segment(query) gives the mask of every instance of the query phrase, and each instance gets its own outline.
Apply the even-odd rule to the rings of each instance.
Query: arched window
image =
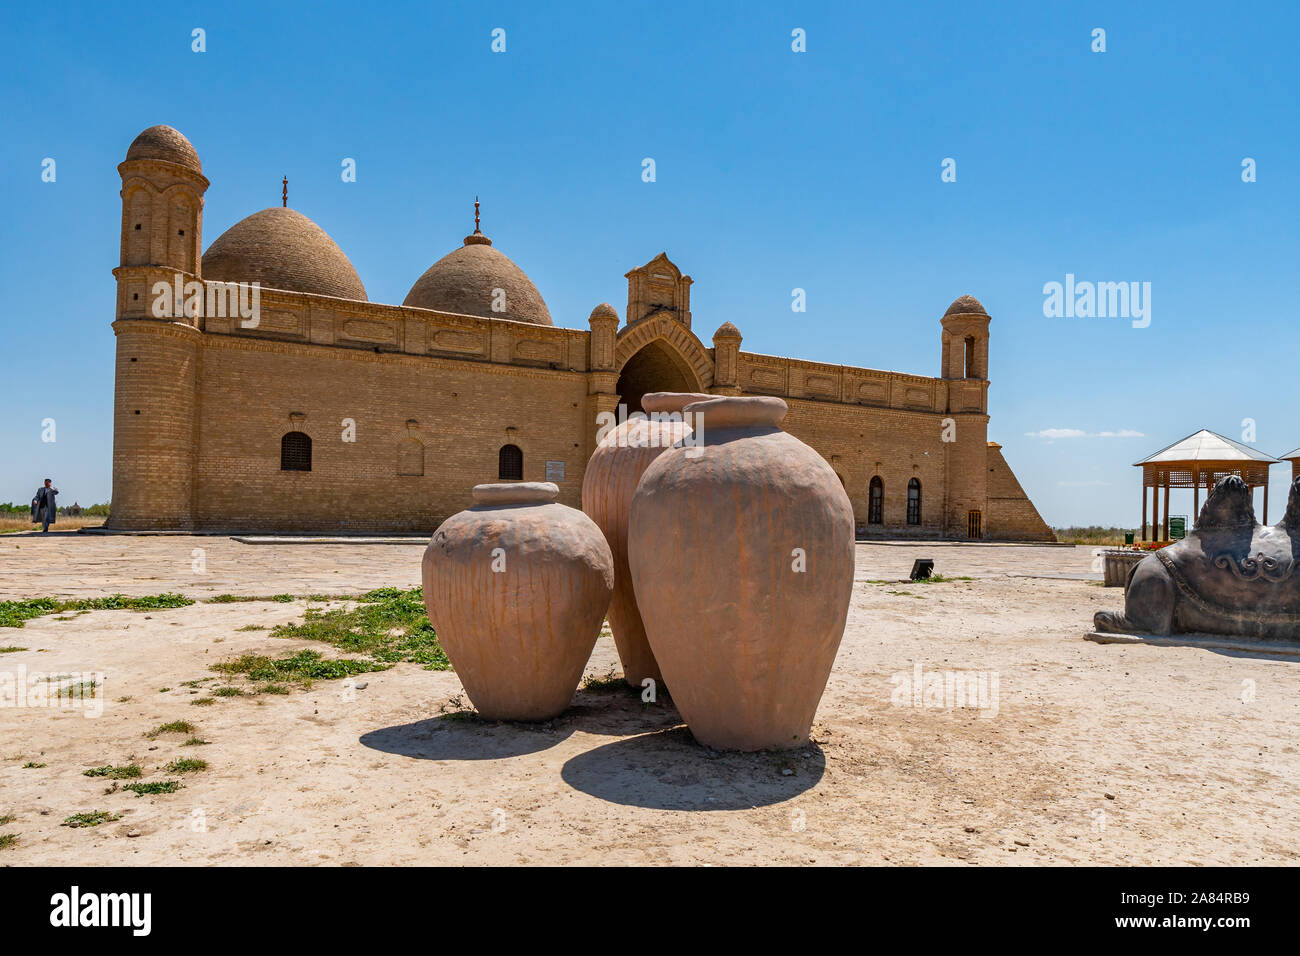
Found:
[[[907,506],[907,524],[912,525],[921,525],[921,484],[917,478],[911,478],[908,483]]]
[[[976,341],[974,337],[970,336],[965,338],[965,378],[971,378],[978,377],[975,375],[976,353]]]
[[[304,433],[295,431],[287,433],[282,437],[281,448],[281,471],[312,471],[312,445],[310,437]]]
[[[412,437],[403,440],[399,443],[396,472],[398,476],[424,476],[424,446],[419,440]]]
[[[508,444],[501,447],[499,454],[499,480],[507,481],[514,480],[522,480],[523,474],[523,457],[521,449],[517,446],[512,444]]]
[[[871,480],[869,486],[869,497],[868,520],[869,524],[883,524],[883,480],[878,476],[874,476]]]

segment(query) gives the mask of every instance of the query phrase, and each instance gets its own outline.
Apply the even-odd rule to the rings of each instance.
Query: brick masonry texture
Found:
[[[584,330],[543,323],[545,303],[527,303],[529,322],[462,312],[477,280],[457,273],[456,302],[442,303],[433,285],[417,298],[422,308],[370,303],[346,256],[304,216],[261,215],[258,239],[222,260],[222,281],[286,275],[274,255],[291,263],[295,289],[262,288],[260,323],[245,329],[237,315],[158,318],[150,313],[154,282],[203,281],[200,256],[204,179],[196,152],[180,134],[166,127],[146,131],[122,164],[122,256],[118,270],[112,528],[142,530],[430,532],[445,518],[469,505],[472,485],[497,480],[500,449],[510,443],[523,451],[523,481],[555,480],[562,502],[578,508],[584,467],[594,448],[599,414],[655,389],[780,396],[790,405],[784,428],[823,454],[845,484],[861,534],[870,537],[966,538],[971,512],[979,512],[984,539],[1052,540],[1052,535],[987,433],[988,316],[976,299],[964,295],[940,318],[941,377],[935,378],[742,352],[740,331],[724,322],[708,348],[691,328],[690,279],[663,254],[629,273],[626,322],[607,303],[596,306]],[[480,256],[482,302],[505,293],[505,316],[511,315],[510,291],[528,280],[507,257]],[[296,430],[312,442],[311,471],[281,471],[281,439]],[[874,475],[884,482],[883,522],[868,523],[868,488]],[[912,478],[921,485],[921,523],[907,521],[907,490]]]

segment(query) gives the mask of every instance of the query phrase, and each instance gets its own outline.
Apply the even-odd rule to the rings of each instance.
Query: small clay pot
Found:
[[[587,464],[582,489],[582,509],[602,530],[613,554],[615,571],[614,590],[608,617],[626,681],[638,688],[647,677],[661,685],[663,678],[646,637],[630,574],[627,557],[627,537],[632,501],[638,482],[649,464],[692,430],[679,417],[685,405],[715,397],[707,394],[659,392],[644,395],[641,408],[652,417],[635,416],[613,428],[604,436]],[[658,419],[656,415],[677,416],[677,421]]]
[[[609,604],[614,578],[613,559],[600,529],[582,512],[555,502],[559,488],[553,483],[480,484],[473,489],[474,506],[443,521],[424,552],[422,571],[425,606],[440,641],[471,701],[482,717],[495,720],[545,720],[560,714],[570,703],[597,638]]]
[[[844,631],[854,575],[854,524],[851,504],[834,470],[816,451],[780,429],[787,403],[774,397],[725,397],[688,405],[699,447],[675,447],[661,454],[643,473],[632,503],[628,541],[630,571],[647,636],[676,706],[699,742],[715,748],[748,750],[789,748],[805,743]]]

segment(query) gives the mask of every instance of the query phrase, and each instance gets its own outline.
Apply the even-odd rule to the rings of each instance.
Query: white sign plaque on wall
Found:
[[[555,482],[563,481],[565,477],[565,465],[564,461],[555,461],[547,460],[545,466],[546,481]]]

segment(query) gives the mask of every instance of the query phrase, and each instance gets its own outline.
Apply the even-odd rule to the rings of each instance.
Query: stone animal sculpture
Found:
[[[1300,641],[1300,478],[1293,483],[1286,513],[1279,525],[1269,527],[1256,524],[1251,491],[1241,479],[1231,475],[1219,481],[1206,500],[1194,530],[1185,539],[1149,555],[1134,567],[1127,581],[1124,612],[1097,612],[1093,623],[1097,632],[1162,635],[1197,633],[1276,641]]]

